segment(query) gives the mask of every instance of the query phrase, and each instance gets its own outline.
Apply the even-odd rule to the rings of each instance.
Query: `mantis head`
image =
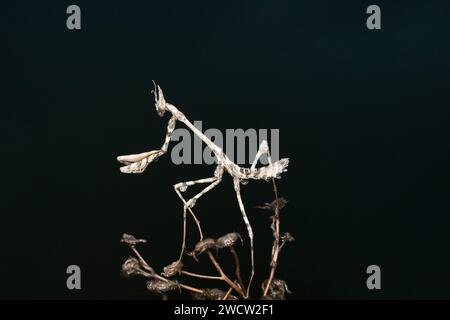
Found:
[[[153,82],[154,86],[154,90],[152,90],[153,95],[154,93],[156,111],[160,117],[163,117],[164,114],[167,109],[166,104],[162,90],[159,85],[156,84],[154,80]]]

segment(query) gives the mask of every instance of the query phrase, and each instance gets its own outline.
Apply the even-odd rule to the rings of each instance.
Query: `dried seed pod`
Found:
[[[216,288],[212,288],[212,289],[207,288],[202,291],[202,293],[196,293],[192,294],[193,299],[196,300],[221,300],[225,297],[227,293],[224,291]],[[236,296],[230,294],[228,297],[229,300],[237,300]]]
[[[294,242],[295,240],[295,239],[289,232],[285,232],[283,236],[281,238],[283,242]]]
[[[209,249],[217,247],[216,246],[216,240],[211,238],[205,238],[196,244],[193,251],[187,253],[188,255],[194,257],[196,260],[197,255],[199,255],[205,251]]]
[[[204,289],[203,291],[203,295],[207,298],[211,300],[221,300],[226,296],[226,292],[222,290],[215,288],[211,288],[213,289]],[[231,299],[231,294],[230,297]],[[233,297],[235,298],[234,295]]]
[[[180,273],[184,265],[180,260],[178,260],[171,263],[171,264],[165,267],[164,267],[162,275],[166,277],[170,277],[172,276]]]
[[[134,257],[130,257],[123,263],[122,267],[121,272],[122,277],[127,278],[128,278],[135,275],[146,275],[147,273],[141,269],[141,267],[138,260]]]
[[[216,243],[216,247],[220,249],[222,248],[229,247],[233,246],[238,239],[242,240],[241,241],[242,244],[243,242],[243,241],[239,233],[235,232],[231,233],[229,233],[217,239]]]
[[[146,286],[148,291],[155,293],[163,293],[175,290],[180,290],[181,287],[177,281],[165,281],[157,279],[155,279],[147,282]]]
[[[285,300],[285,294],[288,293],[290,294],[291,292],[287,286],[286,282],[283,280],[275,278],[273,278],[271,284],[270,282],[268,296],[263,297],[263,299],[272,300]],[[264,290],[267,285],[268,279],[267,279],[263,282],[262,287],[263,292]]]
[[[207,299],[202,293],[192,292],[191,295],[192,299],[195,300],[207,300]]]
[[[148,241],[144,239],[137,239],[132,235],[124,233],[122,236],[121,242],[123,242],[130,246],[134,246],[141,243],[145,243]]]
[[[265,210],[275,211],[276,208],[278,203],[278,209],[280,210],[284,208],[289,201],[282,197],[278,198],[278,200],[279,201],[275,200],[270,203],[264,203],[264,205],[259,206],[255,206],[255,208],[257,208]]]

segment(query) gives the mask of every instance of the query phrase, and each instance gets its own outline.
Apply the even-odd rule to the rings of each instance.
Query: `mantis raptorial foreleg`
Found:
[[[155,150],[138,154],[134,154],[121,156],[117,157],[118,161],[126,165],[120,168],[122,173],[142,173],[146,169],[149,164],[167,152],[173,131],[174,131],[177,119],[173,116],[169,121],[167,126],[167,130],[165,140],[160,150]]]

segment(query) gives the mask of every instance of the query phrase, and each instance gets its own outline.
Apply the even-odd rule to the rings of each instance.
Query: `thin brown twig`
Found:
[[[235,264],[235,274],[237,278],[239,285],[241,288],[245,288],[241,275],[240,270],[240,262],[239,257],[234,247],[229,247],[229,249],[232,254],[234,258]],[[245,293],[248,295],[248,292]]]
[[[233,289],[231,286],[230,287],[226,293],[222,300],[227,300],[231,293]],[[236,283],[236,280],[233,282]]]
[[[185,275],[193,277],[207,279],[218,280],[222,280],[224,279],[220,276],[216,276],[204,275],[191,272],[182,270],[181,273]]]
[[[186,290],[202,294],[203,292],[203,290],[187,285],[183,284],[180,283],[180,287]]]
[[[207,249],[207,253],[214,266],[217,270],[225,282],[231,287],[240,295],[244,298],[246,296],[241,288],[236,285],[233,281],[231,281],[229,277],[225,274],[220,266],[220,265],[214,257],[212,253],[208,250]]]
[[[280,237],[280,228],[279,207],[279,203],[277,186],[274,178],[272,178],[273,189],[275,196],[275,213],[273,218],[274,220],[274,236],[273,251],[271,263],[271,271],[265,288],[263,293],[263,297],[267,295],[268,291],[275,274],[278,262],[279,249]]]
[[[147,271],[154,272],[154,271],[149,265],[146,261],[141,255],[137,249],[136,249],[134,245],[130,246],[130,247],[137,257],[140,263]]]

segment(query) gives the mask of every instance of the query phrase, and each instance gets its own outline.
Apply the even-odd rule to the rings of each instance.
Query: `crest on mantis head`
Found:
[[[164,114],[167,109],[166,104],[166,102],[164,98],[163,92],[159,85],[156,84],[155,81],[152,80],[154,85],[154,90],[152,90],[153,95],[154,93],[155,103],[155,107],[157,112],[160,117],[163,117]]]

